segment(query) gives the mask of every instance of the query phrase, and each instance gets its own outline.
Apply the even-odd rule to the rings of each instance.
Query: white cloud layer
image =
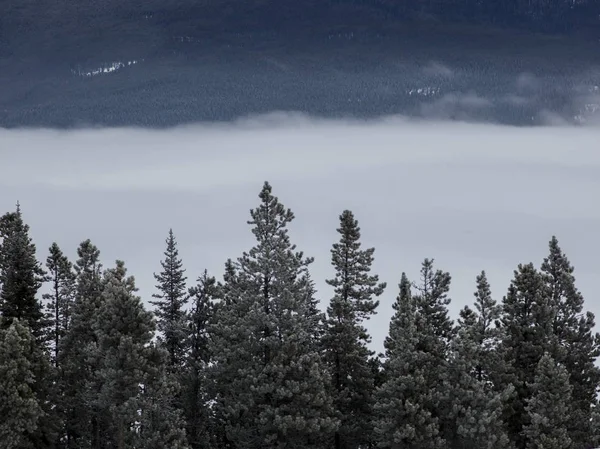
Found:
[[[482,269],[487,269],[496,298],[500,300],[518,262],[542,262],[550,236],[555,234],[575,266],[577,278],[589,309],[600,314],[595,278],[598,271],[600,209],[596,206],[600,197],[600,129],[567,127],[520,128],[440,122],[416,122],[397,117],[372,122],[317,120],[298,115],[273,114],[226,125],[198,125],[158,131],[134,129],[97,129],[70,131],[30,130],[0,130],[0,212],[12,209],[16,200],[20,201],[38,247],[39,259],[45,259],[46,249],[54,239],[73,257],[76,245],[88,236],[99,246],[106,266],[117,258],[124,259],[146,299],[153,293],[152,273],[158,269],[168,228],[174,227],[191,281],[206,267],[219,277],[226,257],[235,257],[253,243],[246,221],[264,180],[269,180],[283,203],[297,213],[291,234],[300,249],[317,258],[313,271],[325,306],[331,292],[323,280],[330,277],[329,248],[336,239],[337,216],[346,208],[353,209],[362,227],[364,244],[376,247],[375,271],[389,284],[378,315],[369,325],[376,349],[381,349],[402,270],[416,280],[421,259],[434,256],[437,266],[453,274],[452,314],[471,302],[475,276]],[[523,87],[531,87],[533,80],[523,79]]]

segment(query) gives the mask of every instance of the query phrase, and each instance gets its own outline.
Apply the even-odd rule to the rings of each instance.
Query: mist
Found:
[[[485,268],[496,300],[502,300],[517,263],[540,263],[547,254],[547,243],[554,234],[574,266],[578,286],[586,300],[586,308],[598,315],[600,310],[594,285],[598,270],[600,211],[596,204],[600,194],[600,128],[567,126],[521,127],[437,121],[417,121],[395,116],[373,121],[317,119],[297,114],[269,114],[225,124],[199,124],[162,130],[115,128],[63,131],[39,129],[0,130],[0,210],[12,210],[18,200],[38,250],[38,258],[44,262],[49,245],[55,240],[73,261],[77,245],[88,237],[99,247],[105,268],[111,267],[116,259],[124,260],[146,302],[154,291],[153,272],[159,271],[168,229],[174,228],[190,286],[205,268],[220,279],[225,259],[238,257],[254,243],[249,224],[249,209],[258,206],[258,194],[265,179],[273,185],[273,193],[297,215],[290,228],[291,239],[306,255],[316,257],[312,269],[323,309],[333,293],[324,280],[333,277],[329,251],[337,236],[338,217],[345,208],[353,211],[361,226],[363,246],[376,248],[374,270],[388,285],[377,314],[368,324],[374,350],[381,351],[402,271],[417,282],[420,264],[425,257],[434,258],[436,267],[453,274],[450,311],[455,319],[463,306],[472,303],[476,275]]]

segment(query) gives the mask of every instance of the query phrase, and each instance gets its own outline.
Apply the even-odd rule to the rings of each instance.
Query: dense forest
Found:
[[[33,55],[54,59],[64,59],[79,51],[98,52],[99,47],[139,46],[145,44],[154,48],[162,46],[176,36],[209,39],[224,33],[247,32],[261,33],[280,32],[285,34],[302,33],[308,36],[320,27],[325,29],[356,25],[374,28],[393,23],[435,22],[482,26],[493,26],[554,34],[579,34],[597,38],[600,25],[600,3],[594,0],[330,0],[297,2],[292,0],[254,0],[246,2],[227,0],[150,0],[145,2],[116,0],[71,1],[59,0],[3,0],[0,18],[0,53],[29,61]]]
[[[595,331],[594,315],[584,310],[584,299],[575,284],[574,269],[554,236],[549,243],[549,252],[540,265],[520,263],[504,296],[496,301],[484,271],[473,281],[474,304],[461,310],[456,322],[449,315],[451,275],[424,258],[418,279],[410,280],[399,268],[398,286],[389,287],[370,271],[376,250],[363,245],[359,223],[351,211],[343,211],[339,218],[339,241],[332,243],[329,284],[335,294],[321,307],[309,267],[313,259],[296,248],[287,232],[294,217],[265,182],[248,222],[256,243],[237,258],[226,260],[220,280],[206,271],[195,277],[186,272],[173,231],[168,232],[164,255],[157,254],[156,294],[142,301],[123,261],[105,266],[99,249],[89,239],[81,243],[72,262],[54,243],[41,263],[19,206],[0,219],[0,448],[181,449],[367,449],[589,449],[597,445],[600,433],[597,400],[600,372],[595,360],[600,354],[600,336]],[[365,323],[377,310],[381,293],[394,287],[396,296],[383,355],[372,353]]]

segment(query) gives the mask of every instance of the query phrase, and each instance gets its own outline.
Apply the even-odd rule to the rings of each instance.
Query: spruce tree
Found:
[[[504,403],[512,392],[511,387],[500,393],[491,388],[487,381],[479,379],[479,342],[473,339],[474,333],[467,327],[461,327],[451,345],[451,356],[448,375],[450,387],[450,415],[446,422],[445,437],[450,447],[488,449],[499,449],[509,447],[509,441],[502,418]]]
[[[71,310],[75,294],[76,280],[72,265],[56,243],[53,243],[49,250],[49,255],[46,261],[46,266],[51,286],[51,293],[44,294],[42,298],[46,300],[46,321],[49,328],[49,338],[51,342],[52,354],[52,360],[57,367],[58,365],[58,356],[62,340],[68,329],[70,321]]]
[[[493,380],[501,362],[498,353],[499,334],[496,325],[501,313],[500,307],[492,298],[489,284],[484,271],[476,278],[477,288],[475,295],[475,311],[467,306],[461,312],[456,336],[451,343],[450,376],[452,399],[452,438],[451,447],[503,448],[509,444],[502,417],[504,403],[512,393],[512,388],[508,387],[505,391],[496,389]]]
[[[36,385],[35,368],[31,361],[33,353],[39,352],[39,348],[34,339],[28,326],[22,324],[18,318],[13,318],[8,328],[0,329],[0,417],[0,446],[4,449],[35,449],[40,421],[44,413],[35,391]]]
[[[172,370],[179,372],[183,365],[185,357],[187,332],[186,331],[186,314],[184,308],[187,301],[185,272],[177,247],[177,243],[171,228],[166,242],[167,247],[164,253],[165,259],[161,261],[162,271],[154,276],[158,283],[156,287],[160,293],[152,295],[157,300],[150,303],[155,306],[158,329],[161,333],[160,341],[169,353],[169,364]]]
[[[106,271],[103,284],[102,296],[103,300],[97,319],[98,360],[100,361],[97,372],[99,389],[98,394],[94,401],[101,415],[106,418],[102,434],[103,439],[101,447],[112,447],[122,449],[135,446],[138,436],[134,429],[135,424],[139,419],[138,411],[142,408],[141,387],[147,379],[147,374],[152,367],[150,362],[153,356],[151,343],[155,326],[152,313],[144,309],[140,298],[135,295],[136,289],[133,277],[126,277],[126,270],[122,261],[117,261],[116,267]]]
[[[59,352],[59,363],[64,381],[63,401],[66,447],[70,449],[91,448],[99,448],[101,438],[99,421],[94,404],[98,389],[97,376],[100,360],[97,336],[97,320],[103,301],[102,294],[103,284],[100,251],[89,239],[82,242],[77,249],[78,258],[75,264],[76,279],[75,298],[73,304],[70,323]]]
[[[385,340],[385,382],[375,393],[374,418],[374,435],[377,447],[387,449],[433,449],[446,447],[442,437],[435,393],[430,382],[428,354],[424,350],[424,337],[417,302],[412,295],[410,282],[403,272],[399,286],[399,293],[393,306],[395,312],[390,322],[389,333]]]
[[[351,211],[345,210],[340,217],[340,226],[337,230],[341,237],[339,242],[334,244],[331,250],[332,262],[336,276],[326,282],[334,288],[334,295],[327,310],[326,332],[323,338],[326,357],[332,374],[334,404],[342,425],[334,435],[334,448],[339,449],[354,449],[367,446],[372,435],[371,422],[372,397],[374,389],[374,375],[369,359],[375,354],[366,347],[371,338],[362,323],[374,314],[379,303],[375,298],[383,293],[386,284],[379,282],[378,276],[370,274],[375,248],[361,249],[361,234],[359,225]]]
[[[59,424],[53,394],[53,382],[55,378],[46,349],[47,329],[41,301],[36,297],[45,277],[45,272],[36,258],[36,248],[29,235],[29,226],[24,223],[19,204],[17,210],[0,217],[0,235],[2,242],[0,249],[0,327],[8,328],[14,320],[18,320],[29,328],[35,340],[35,348],[27,354],[36,380],[33,387],[36,398],[43,411],[32,443],[39,449],[52,447],[56,441]]]
[[[555,310],[553,325],[553,332],[556,336],[557,348],[554,352],[554,357],[567,370],[572,388],[572,421],[568,427],[574,449],[586,449],[594,442],[594,430],[591,424],[592,409],[597,403],[596,393],[600,385],[600,369],[594,364],[600,354],[600,336],[594,332],[595,318],[592,313],[583,311],[584,303],[583,297],[575,285],[574,269],[559,246],[556,237],[552,237],[549,246],[549,254],[542,263],[541,270],[551,307]]]
[[[182,380],[183,391],[182,392],[184,413],[186,419],[188,440],[192,449],[209,449],[212,438],[210,425],[212,420],[209,406],[210,396],[207,375],[208,368],[211,361],[209,327],[213,319],[214,307],[214,301],[219,297],[220,291],[219,285],[214,277],[209,276],[206,270],[197,280],[198,284],[188,290],[192,305],[189,315],[189,344],[190,348],[185,365],[184,376]]]
[[[4,326],[9,326],[13,319],[18,319],[27,324],[38,341],[42,343],[45,325],[42,304],[36,295],[45,278],[45,273],[41,265],[36,258],[36,248],[29,235],[29,226],[24,223],[19,205],[16,212],[8,213],[0,218],[0,237],[2,241],[0,248],[0,314],[3,319]]]
[[[572,388],[569,382],[569,374],[563,366],[555,362],[547,352],[540,360],[536,368],[534,381],[530,386],[532,394],[527,400],[526,410],[530,419],[524,430],[527,443],[527,449],[571,449],[572,443],[569,433],[571,406],[571,398]]]
[[[250,225],[257,242],[255,246],[239,258],[227,277],[229,281],[224,289],[225,299],[217,309],[217,316],[212,330],[211,351],[215,358],[211,373],[216,395],[215,410],[218,425],[225,429],[224,446],[242,449],[259,449],[281,448],[299,449],[322,447],[324,438],[335,430],[336,423],[327,390],[326,370],[319,353],[310,345],[315,332],[313,320],[307,319],[310,315],[310,308],[306,298],[306,283],[301,281],[311,259],[305,258],[290,241],[287,228],[294,216],[291,210],[285,208],[273,194],[271,186],[266,182],[259,196],[261,205],[251,211]]]
[[[502,387],[513,385],[516,392],[507,403],[505,409],[505,419],[507,423],[509,436],[518,449],[525,449],[528,443],[523,428],[529,424],[529,417],[525,408],[528,400],[532,394],[530,386],[534,380],[536,367],[545,352],[552,352],[556,347],[556,340],[551,326],[554,320],[553,309],[548,301],[547,288],[541,273],[530,263],[525,265],[520,264],[515,272],[507,294],[503,299],[503,311],[501,319],[502,341],[501,349],[505,364],[505,372],[501,373]]]
[[[164,353],[164,349],[150,346],[149,352],[155,356],[150,358],[151,366],[145,377],[139,402],[141,416],[139,433],[137,437],[136,446],[142,449],[189,449],[185,429],[185,423],[180,409],[176,408],[175,399],[179,394],[179,383],[174,379],[174,375],[168,369],[168,354]]]

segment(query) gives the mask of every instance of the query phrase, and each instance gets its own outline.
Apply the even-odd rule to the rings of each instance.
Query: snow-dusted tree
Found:
[[[454,335],[454,326],[448,315],[447,305],[451,302],[448,296],[451,278],[449,273],[434,269],[432,259],[426,259],[422,262],[420,283],[413,285],[417,294],[412,295],[409,281],[403,273],[400,285],[400,293],[394,306],[395,314],[391,322],[389,335],[385,342],[386,351],[385,372],[386,381],[377,393],[377,407],[376,430],[379,448],[443,448],[447,446],[446,438],[451,437],[453,423],[451,385],[449,362],[450,344]]]
[[[17,204],[17,211],[0,216],[0,237],[2,241],[0,249],[0,327],[6,328],[16,319],[29,328],[35,340],[35,349],[29,352],[27,356],[36,380],[32,387],[37,400],[43,411],[32,443],[39,449],[53,446],[57,437],[58,423],[52,388],[54,376],[46,349],[47,337],[47,329],[41,301],[36,297],[45,277],[45,272],[36,258],[36,248],[29,235],[29,226],[24,223],[20,208]]]
[[[385,340],[385,382],[376,390],[374,410],[374,434],[377,447],[388,449],[433,449],[445,447],[445,441],[441,438],[440,423],[437,411],[437,402],[430,380],[430,368],[429,355],[424,350],[424,330],[418,327],[422,324],[416,299],[412,295],[410,282],[403,272],[399,286],[400,291],[393,306],[395,312],[390,322],[389,333]]]
[[[460,312],[459,327],[464,337],[468,337],[474,346],[471,357],[475,362],[473,366],[474,372],[472,373],[478,381],[484,382],[490,386],[498,371],[498,365],[502,363],[498,348],[500,341],[500,330],[498,326],[502,311],[502,307],[492,297],[489,283],[484,270],[476,277],[475,310],[467,306]]]
[[[159,340],[169,354],[169,364],[173,372],[180,372],[184,363],[187,344],[187,335],[185,306],[187,302],[186,279],[182,261],[179,257],[176,239],[171,228],[166,241],[167,246],[164,253],[165,259],[161,261],[162,271],[154,276],[158,283],[155,288],[160,292],[152,296],[157,300],[150,303],[155,306],[158,329],[161,333]]]
[[[51,292],[43,295],[43,297],[46,301],[46,318],[49,329],[49,338],[51,342],[52,356],[53,363],[58,367],[58,360],[59,348],[66,333],[69,326],[71,310],[75,295],[76,289],[76,278],[72,265],[56,243],[53,243],[49,250],[49,255],[46,261],[46,266],[51,286]]]
[[[192,305],[188,318],[189,328],[189,350],[182,379],[182,393],[184,414],[186,419],[188,440],[192,449],[208,449],[212,440],[211,429],[212,419],[209,406],[210,399],[207,377],[207,372],[211,359],[208,328],[213,318],[214,302],[219,296],[220,288],[215,278],[208,275],[207,270],[197,279],[198,284],[188,290]]]
[[[596,320],[592,313],[583,311],[584,299],[575,286],[574,269],[559,246],[556,237],[552,237],[549,246],[549,254],[542,263],[541,270],[550,300],[550,305],[555,311],[553,329],[558,347],[554,352],[554,358],[563,365],[569,375],[569,380],[572,387],[572,421],[569,427],[569,434],[572,440],[573,449],[587,449],[594,444],[594,431],[591,418],[592,409],[597,403],[596,393],[600,385],[600,370],[595,362],[600,354],[600,337],[594,330]]]
[[[301,280],[311,259],[307,259],[290,243],[287,228],[295,216],[273,196],[271,186],[266,182],[259,196],[260,206],[251,211],[252,230],[257,242],[251,250],[240,257],[229,274],[224,290],[224,300],[218,308],[215,323],[212,327],[211,351],[215,358],[211,372],[216,394],[215,409],[218,425],[225,429],[225,444],[229,447],[243,449],[259,449],[281,448],[298,449],[322,447],[326,436],[332,434],[336,426],[330,399],[327,393],[327,372],[319,354],[310,343],[315,333],[314,320],[307,319],[310,315],[310,305],[306,299],[306,283]]]
[[[0,446],[4,449],[35,449],[39,424],[44,412],[35,392],[35,367],[31,360],[33,355],[41,352],[32,335],[28,326],[22,324],[18,318],[13,318],[7,329],[0,329],[0,417]]]
[[[35,338],[41,343],[44,338],[44,330],[45,326],[42,304],[36,295],[45,278],[45,273],[41,265],[36,258],[36,248],[29,235],[29,227],[23,220],[20,208],[17,204],[16,212],[7,213],[0,218],[0,316],[2,316],[4,325],[9,326],[13,319],[18,319],[29,326]]]
[[[475,311],[466,306],[462,311],[456,335],[451,344],[451,352],[449,376],[451,387],[451,421],[449,441],[450,447],[490,449],[508,447],[509,443],[502,416],[504,403],[512,393],[512,388],[508,387],[506,391],[498,390],[492,382],[500,362],[498,355],[498,330],[495,325],[500,316],[501,309],[492,298],[485,271],[477,276],[477,289],[475,293]]]
[[[137,439],[137,447],[144,449],[189,449],[185,428],[185,422],[182,416],[181,410],[176,407],[173,400],[179,393],[178,383],[174,381],[172,373],[163,369],[159,376],[144,385],[143,392],[140,401],[141,412],[140,429]]]
[[[116,268],[105,271],[102,295],[103,300],[97,319],[97,332],[99,363],[97,370],[99,390],[95,402],[101,416],[106,417],[106,427],[102,435],[103,441],[101,446],[122,449],[134,447],[138,435],[134,428],[139,420],[139,412],[142,408],[141,387],[147,379],[147,374],[152,367],[153,348],[151,344],[155,325],[152,313],[145,310],[140,298],[135,295],[136,289],[133,277],[126,277],[126,270],[122,261],[117,261]]]
[[[77,249],[78,258],[74,266],[76,274],[76,291],[71,313],[70,324],[59,349],[59,363],[64,381],[63,401],[66,446],[70,449],[98,448],[100,444],[100,429],[99,418],[93,405],[98,387],[96,376],[99,363],[98,345],[96,328],[98,315],[103,303],[102,292],[102,266],[100,262],[100,250],[89,240],[84,240]]]
[[[361,249],[361,234],[358,222],[351,211],[345,210],[340,217],[340,226],[337,230],[341,237],[339,242],[334,244],[331,250],[332,262],[336,276],[326,282],[334,288],[334,295],[327,310],[326,330],[323,339],[326,358],[332,377],[334,405],[341,424],[334,436],[334,449],[354,449],[368,445],[372,437],[371,418],[374,387],[374,374],[369,362],[370,357],[374,355],[367,345],[371,339],[363,324],[375,311],[380,302],[375,298],[383,293],[386,283],[380,283],[377,275],[370,274],[375,248]]]
[[[501,388],[511,385],[515,386],[515,393],[506,404],[505,415],[509,436],[518,449],[524,449],[528,443],[522,429],[529,424],[529,416],[525,408],[527,401],[532,396],[531,385],[534,380],[536,366],[546,351],[551,352],[556,348],[556,341],[553,331],[554,312],[548,299],[547,288],[541,273],[530,263],[525,265],[520,264],[514,274],[514,278],[503,301],[503,311],[501,319],[502,335],[503,340],[501,349],[505,364]]]
[[[526,410],[530,420],[523,430],[527,443],[527,449],[571,449],[572,443],[568,430],[571,419],[571,398],[572,388],[569,382],[569,375],[566,369],[555,361],[547,352],[537,364],[534,381],[530,386],[532,393],[531,397],[526,400]]]

